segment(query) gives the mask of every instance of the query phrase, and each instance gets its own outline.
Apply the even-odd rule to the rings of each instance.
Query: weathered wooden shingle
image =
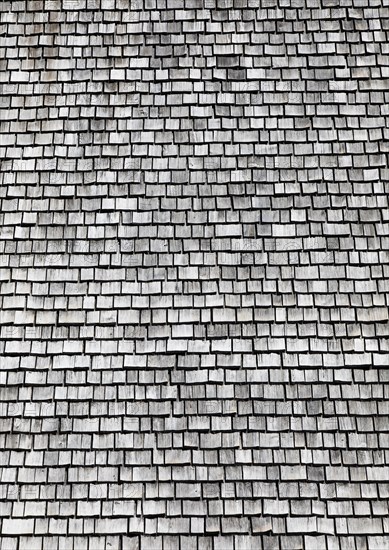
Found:
[[[0,250],[0,523],[4,548],[181,550],[388,549],[388,350],[389,240],[387,144],[389,74],[387,9],[380,0],[344,1],[263,0],[259,5],[241,0],[169,0],[165,3],[140,0],[36,0],[1,3]]]

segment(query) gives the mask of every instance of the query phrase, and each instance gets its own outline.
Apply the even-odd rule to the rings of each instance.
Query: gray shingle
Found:
[[[386,128],[388,78],[385,9],[369,1],[351,7],[332,0],[307,6],[297,0],[278,6],[274,0],[263,1],[260,9],[246,2],[169,0],[165,5],[139,0],[53,0],[4,3],[2,34],[2,136],[0,242],[0,373],[1,459],[0,492],[8,496],[1,512],[4,543],[9,548],[177,548],[186,549],[386,548],[388,414],[385,390],[388,343],[388,184]]]

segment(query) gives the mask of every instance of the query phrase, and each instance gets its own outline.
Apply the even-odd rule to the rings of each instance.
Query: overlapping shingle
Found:
[[[388,500],[388,231],[388,9],[379,1],[319,1],[170,0],[166,2],[110,0],[30,0],[1,3],[1,149],[0,280],[1,303],[0,364],[2,547],[18,550],[23,548],[235,550],[264,549],[382,550],[389,547]]]

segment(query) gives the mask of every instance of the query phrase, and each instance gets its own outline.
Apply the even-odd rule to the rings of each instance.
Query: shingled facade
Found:
[[[389,294],[388,126],[389,106],[389,11],[382,0],[30,0],[1,2],[1,188],[0,483],[2,550],[384,550],[389,548],[388,298]]]

